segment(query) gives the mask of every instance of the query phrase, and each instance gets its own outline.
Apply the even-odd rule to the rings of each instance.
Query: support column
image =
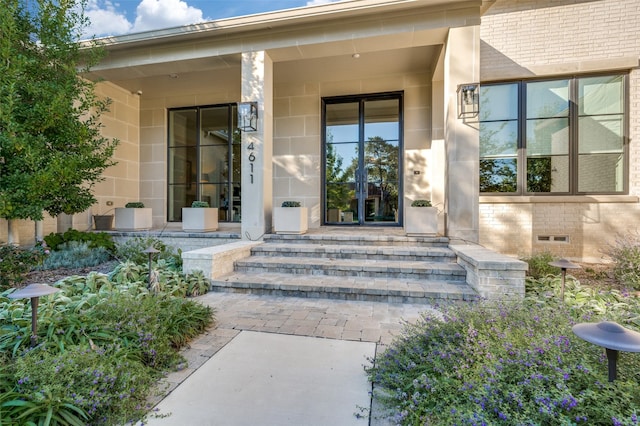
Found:
[[[261,239],[264,234],[271,231],[272,223],[272,149],[273,127],[273,64],[271,59],[264,50],[256,52],[246,52],[242,54],[242,78],[241,101],[258,101],[258,129],[254,132],[242,132],[241,170],[242,180],[241,232],[243,239],[254,240]]]
[[[458,119],[456,91],[459,84],[480,82],[480,25],[450,29],[445,47],[444,62],[444,135],[446,162],[445,181],[445,211],[447,219],[446,230],[447,236],[477,243],[479,239],[479,131],[477,119],[469,120]]]

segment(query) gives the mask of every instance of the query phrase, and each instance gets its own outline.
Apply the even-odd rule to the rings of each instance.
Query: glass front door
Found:
[[[324,208],[324,223],[331,225],[398,225],[399,211],[401,207],[402,130],[402,93],[393,93],[358,97],[328,98],[324,99]]]

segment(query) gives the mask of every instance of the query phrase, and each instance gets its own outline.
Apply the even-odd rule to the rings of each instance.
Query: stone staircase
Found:
[[[264,238],[264,243],[254,246],[249,257],[235,260],[234,272],[212,279],[212,291],[218,291],[289,296],[408,303],[429,303],[435,299],[469,300],[477,297],[477,293],[466,283],[466,271],[457,262],[457,256],[448,246],[448,238],[412,237],[393,235],[372,231],[367,233],[285,235],[268,234]]]

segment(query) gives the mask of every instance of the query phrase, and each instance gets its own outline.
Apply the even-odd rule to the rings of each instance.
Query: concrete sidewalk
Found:
[[[368,425],[369,421],[356,415],[368,416],[371,386],[365,375],[364,366],[400,332],[404,321],[414,322],[430,306],[402,304],[244,295],[217,293],[208,293],[197,300],[216,309],[216,325],[191,343],[183,353],[188,362],[187,368],[169,375],[165,381],[166,390],[156,401],[157,414],[172,414],[167,417],[149,419],[148,425]],[[371,425],[385,424],[381,419],[372,419]]]

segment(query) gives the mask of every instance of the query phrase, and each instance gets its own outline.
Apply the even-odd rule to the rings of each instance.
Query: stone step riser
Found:
[[[320,275],[337,277],[341,276],[348,277],[362,277],[381,278],[404,279],[427,280],[436,280],[457,281],[464,282],[465,278],[465,274],[455,271],[449,271],[427,270],[421,271],[413,269],[403,271],[398,268],[370,268],[367,270],[360,270],[355,268],[319,267],[304,265],[266,265],[256,264],[252,265],[242,264],[236,264],[236,272],[249,273],[253,274],[262,273],[283,273],[299,275]]]
[[[332,299],[339,300],[376,302],[383,303],[400,303],[425,304],[431,304],[436,300],[465,301],[475,300],[476,296],[467,294],[435,293],[426,292],[420,296],[381,294],[368,294],[364,292],[335,292],[281,289],[271,288],[244,288],[212,285],[211,291],[218,292],[245,294],[265,295],[287,297]]]
[[[349,252],[321,251],[317,252],[301,251],[289,251],[267,250],[268,247],[261,247],[252,250],[252,255],[256,257],[288,257],[295,258],[297,257],[331,259],[329,258],[340,259],[376,260],[387,261],[404,261],[434,263],[455,263],[457,258],[453,255],[424,255],[382,254],[375,254],[359,252]]]

